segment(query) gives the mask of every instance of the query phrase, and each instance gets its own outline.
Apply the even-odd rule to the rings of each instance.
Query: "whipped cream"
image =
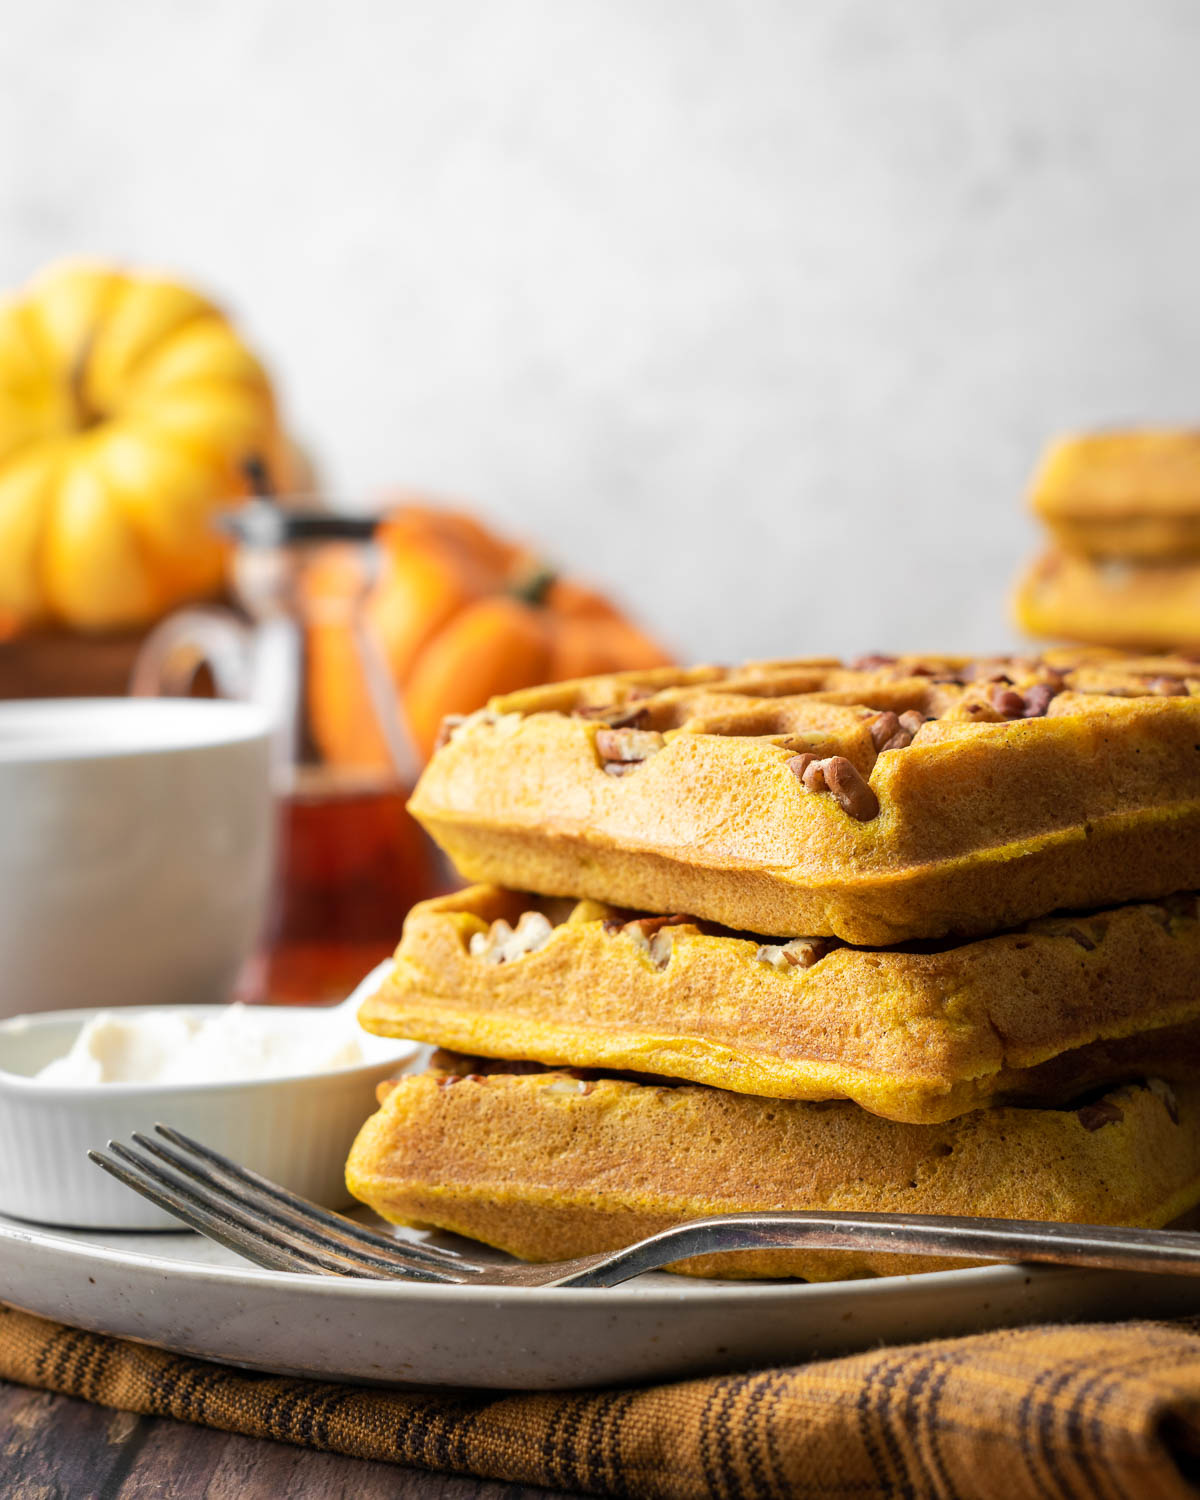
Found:
[[[356,1012],[363,998],[376,989],[391,966],[390,960],[372,972],[346,1001],[335,1007],[302,1015],[234,1002],[214,1014],[198,1015],[181,1010],[100,1011],[83,1026],[69,1052],[43,1067],[36,1076],[40,1081],[60,1086],[91,1086],[110,1083],[187,1085],[315,1074],[368,1062],[365,1044],[373,1040],[357,1027]]]

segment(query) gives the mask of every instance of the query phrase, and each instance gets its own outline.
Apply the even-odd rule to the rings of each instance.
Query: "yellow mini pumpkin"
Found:
[[[290,480],[270,383],[262,367],[216,307],[182,284],[96,265],[54,266],[0,305],[0,618],[10,630],[51,623],[87,631],[144,625],[183,600],[216,592],[222,582],[223,546],[212,527],[213,512],[247,490],[240,466],[252,455],[263,458],[282,487]]]

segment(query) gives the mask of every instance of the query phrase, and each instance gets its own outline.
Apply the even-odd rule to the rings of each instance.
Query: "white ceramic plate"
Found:
[[[216,1245],[188,1233],[126,1233],[49,1230],[0,1217],[0,1299],[53,1319],[240,1366],[294,1375],[372,1383],[549,1389],[654,1380],[802,1360],[858,1348],[1035,1321],[1170,1315],[1200,1311],[1200,1280],[1045,1268],[1002,1266],[917,1276],[824,1284],[708,1282],[655,1273],[612,1290],[536,1290],[393,1283],[277,1273],[251,1267]]]

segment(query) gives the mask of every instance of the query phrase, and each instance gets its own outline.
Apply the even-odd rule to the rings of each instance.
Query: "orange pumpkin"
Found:
[[[670,658],[602,595],[557,577],[525,549],[500,540],[466,515],[410,505],[390,516],[379,531],[386,560],[383,575],[367,604],[367,617],[397,692],[401,715],[422,758],[431,754],[443,717],[473,711],[495,695],[543,682],[667,664]],[[343,616],[317,607],[309,632],[310,688],[322,754],[338,765],[386,764],[387,758]],[[314,575],[321,592],[346,591],[345,565],[332,558]]]

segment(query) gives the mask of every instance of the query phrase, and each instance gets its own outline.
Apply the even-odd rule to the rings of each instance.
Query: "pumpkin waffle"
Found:
[[[1102,432],[1067,438],[1052,446],[1034,482],[1031,499],[1033,509],[1064,549],[1093,556],[1157,561],[1189,557],[1200,561],[1200,431],[1143,430]]]
[[[1017,622],[1030,635],[1102,643],[1116,643],[1131,649],[1160,649],[1179,646],[1200,647],[1200,560],[1139,564],[1052,551],[1036,559],[1018,587],[1014,605]]]
[[[494,1072],[471,1059],[397,1082],[358,1135],[347,1166],[348,1189],[388,1220],[458,1232],[536,1262],[615,1248],[677,1222],[714,1213],[804,1208],[932,1213],[1163,1226],[1200,1202],[1200,1084],[1172,1087],[1159,1081],[1125,1085],[1077,1108],[989,1108],[937,1126],[887,1122],[847,1102],[821,1104],[768,1100],[691,1085],[672,1086],[561,1072]],[[688,1259],[672,1269],[707,1276],[798,1276],[813,1280],[934,1270],[957,1263],[873,1253],[760,1251]]]
[[[808,1100],[847,1098],[886,1118],[917,1123],[942,1122],[1008,1094],[1041,1092],[1046,1063],[1062,1053],[1200,1019],[1200,924],[1194,895],[1079,917],[1036,921],[1013,933],[958,945],[863,951],[820,937],[775,944],[682,918],[645,918],[596,903],[543,900],[490,887],[478,887],[413,907],[407,920],[393,973],[360,1008],[359,1021],[370,1033],[406,1037],[481,1056],[652,1073],[760,1096]],[[1125,1074],[1120,1050],[1091,1052],[1072,1066],[1083,1087]],[[1062,1068],[1049,1070],[1055,1087]]]
[[[1200,886],[1200,696],[1200,667],[1187,659],[1063,649],[1035,657],[975,661],[943,656],[872,657],[848,666],[817,659],[618,674],[513,693],[455,725],[423,774],[409,806],[469,880],[603,901],[654,913],[688,912],[730,928],[778,937],[831,936],[869,946],[1001,929],[1061,907],[1094,908]]]

